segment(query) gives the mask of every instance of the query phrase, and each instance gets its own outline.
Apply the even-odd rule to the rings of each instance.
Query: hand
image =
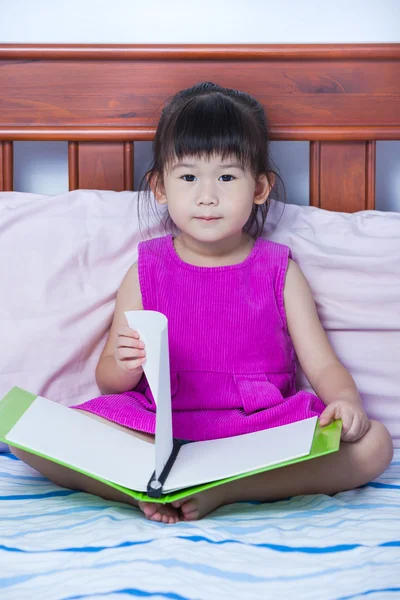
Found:
[[[144,344],[140,339],[139,333],[125,325],[121,325],[117,331],[117,337],[114,352],[114,357],[119,367],[125,372],[131,373],[135,370],[143,371],[142,365],[146,359],[145,355]]]
[[[348,442],[353,442],[363,437],[370,427],[370,422],[365,412],[360,404],[354,402],[343,400],[338,400],[329,404],[320,416],[320,424],[322,427],[327,425],[334,420],[342,419],[342,427],[341,440]]]

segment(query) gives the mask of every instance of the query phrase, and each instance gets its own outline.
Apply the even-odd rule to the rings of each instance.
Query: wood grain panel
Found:
[[[283,130],[289,133],[296,127],[300,139],[306,139],[310,128],[365,127],[383,128],[386,140],[390,128],[400,128],[400,44],[393,44],[388,58],[387,52],[375,57],[373,51],[344,56],[332,47],[314,54],[288,49],[288,53],[268,48],[238,52],[235,46],[226,49],[225,54],[215,51],[214,59],[206,58],[206,49],[174,48],[172,54],[159,48],[150,60],[151,50],[128,48],[124,59],[121,48],[119,54],[99,50],[94,61],[91,47],[76,52],[80,59],[73,60],[67,47],[64,59],[61,48],[53,50],[58,59],[51,59],[51,52],[45,52],[41,58],[30,61],[12,60],[0,53],[0,83],[2,90],[0,105],[0,134],[2,127],[44,125],[52,128],[77,126],[110,128],[145,127],[154,129],[158,121],[163,105],[177,90],[203,80],[213,80],[225,86],[239,88],[255,96],[265,107],[276,136]]]
[[[13,191],[13,144],[10,142],[0,142],[0,191]]]
[[[375,142],[313,142],[310,149],[310,204],[327,210],[333,210],[345,212],[353,212],[375,208]]]
[[[77,142],[69,142],[69,189],[95,189],[121,191],[126,190],[133,190],[133,144],[129,142],[118,143],[114,142],[93,143]]]

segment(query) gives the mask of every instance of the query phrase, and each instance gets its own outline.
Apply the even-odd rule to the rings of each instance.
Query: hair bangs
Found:
[[[168,132],[164,139],[165,146],[163,154],[167,157],[167,165],[171,166],[176,161],[180,161],[187,157],[199,158],[219,156],[224,160],[233,157],[245,168],[253,170],[252,166],[257,162],[255,138],[256,134],[252,120],[229,98],[217,93],[212,95],[194,98],[181,110],[177,112],[176,117],[172,119]]]

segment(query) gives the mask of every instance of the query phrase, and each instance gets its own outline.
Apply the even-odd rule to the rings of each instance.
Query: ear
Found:
[[[260,175],[257,180],[256,183],[253,202],[258,205],[260,205],[266,202],[273,186],[275,182],[275,176],[271,172],[270,176],[271,184],[270,184],[266,175],[264,174]]]
[[[147,174],[146,177],[151,190],[155,197],[157,202],[160,204],[166,204],[167,200],[165,192],[165,188],[159,176],[157,175],[150,176],[150,174]]]

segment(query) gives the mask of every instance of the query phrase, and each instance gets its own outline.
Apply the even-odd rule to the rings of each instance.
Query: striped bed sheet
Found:
[[[396,449],[391,466],[380,478],[362,488],[330,497],[322,495],[304,496],[266,504],[254,503],[239,503],[221,508],[200,521],[167,525],[147,521],[137,509],[55,486],[10,454],[0,454],[0,600],[58,600],[146,598],[177,600],[293,599],[344,600],[356,599],[380,600],[400,598],[400,449]]]

